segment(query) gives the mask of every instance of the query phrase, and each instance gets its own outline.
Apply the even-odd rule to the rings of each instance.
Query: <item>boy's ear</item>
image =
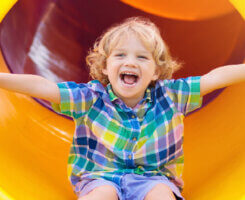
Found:
[[[108,72],[106,67],[102,69],[102,73],[105,75],[108,75]]]
[[[155,72],[155,73],[152,78],[153,81],[155,81],[159,79],[160,75],[160,70],[158,66],[157,65]]]

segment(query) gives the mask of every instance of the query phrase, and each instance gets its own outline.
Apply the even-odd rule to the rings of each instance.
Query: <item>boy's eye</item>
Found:
[[[143,59],[149,59],[145,56],[138,56],[138,58]]]
[[[117,57],[122,57],[126,55],[122,53],[114,55]]]

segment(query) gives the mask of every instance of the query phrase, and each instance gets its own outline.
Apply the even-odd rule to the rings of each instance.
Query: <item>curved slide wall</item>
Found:
[[[75,1],[74,5],[68,6],[66,1],[56,1],[56,4],[49,0],[35,2],[39,7],[26,0],[19,1],[6,17],[1,26],[1,33],[0,38],[2,50],[5,60],[0,56],[0,72],[29,73],[42,75],[55,81],[71,80],[83,81],[88,77],[76,77],[76,73],[64,76],[58,71],[67,69],[50,67],[56,60],[56,56],[66,64],[68,69],[87,74],[86,67],[74,68],[80,61],[79,55],[67,55],[59,46],[57,40],[51,39],[50,34],[55,33],[58,38],[63,39],[61,44],[79,51],[83,56],[89,45],[101,31],[115,21],[133,15],[142,15],[152,18],[164,31],[165,37],[174,56],[185,62],[184,69],[177,73],[176,77],[202,74],[219,65],[242,62],[245,47],[244,30],[244,22],[239,15],[233,8],[225,9],[218,16],[213,14],[206,18],[202,17],[203,21],[193,20],[192,22],[176,18],[166,19],[164,14],[160,15],[151,11],[141,8],[136,5],[128,5],[121,2],[113,5],[113,1],[106,0],[104,6],[112,5],[120,17],[110,20],[104,12],[104,20],[97,29],[93,19],[86,18],[86,12],[81,16],[76,16],[83,25],[78,26],[74,16],[81,12],[73,12],[76,6],[84,7],[92,13],[97,21],[96,10],[92,5],[100,2],[95,1],[81,5]],[[71,120],[58,115],[46,108],[50,105],[46,102],[38,102],[30,97],[1,90],[0,92],[0,199],[13,200],[43,200],[68,200],[75,198],[66,176],[66,163],[74,128],[74,124]],[[185,188],[183,193],[187,200],[228,200],[233,199],[244,200],[245,196],[244,188],[245,182],[245,122],[245,83],[224,89],[208,97],[206,106],[185,118],[185,138],[184,142],[185,160],[185,170],[184,174]],[[34,56],[37,40],[52,53],[48,58],[42,54],[38,57]],[[68,20],[72,25],[68,32],[62,34],[58,31],[68,25],[64,19]],[[90,41],[81,40],[78,36],[82,32],[85,36],[91,34]],[[227,24],[233,24],[233,29],[225,32]],[[65,34],[73,37],[61,37]],[[62,16],[63,22],[58,21]],[[32,14],[34,19],[29,19]],[[20,16],[24,16],[19,22]],[[208,50],[211,44],[212,50]],[[174,33],[176,27],[178,32]],[[42,35],[42,40],[38,36]],[[185,42],[181,39],[185,37]],[[45,69],[42,64],[46,64]],[[42,29],[46,25],[46,29]],[[205,45],[210,40],[209,44]]]

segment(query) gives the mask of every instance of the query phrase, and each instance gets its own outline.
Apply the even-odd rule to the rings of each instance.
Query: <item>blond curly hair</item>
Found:
[[[148,19],[141,17],[131,17],[119,24],[114,25],[101,35],[96,41],[93,48],[89,52],[86,58],[86,62],[90,69],[90,76],[94,79],[98,80],[105,85],[109,83],[108,77],[102,73],[102,70],[106,68],[106,61],[108,57],[113,49],[118,43],[122,37],[126,35],[135,34],[151,52],[155,61],[160,73],[159,78],[163,80],[171,78],[173,73],[178,70],[181,66],[181,64],[174,60],[171,56],[167,46],[161,37],[160,32],[156,25]]]

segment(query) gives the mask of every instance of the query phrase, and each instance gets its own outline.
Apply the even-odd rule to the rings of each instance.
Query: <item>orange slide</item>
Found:
[[[74,129],[74,123],[69,119],[58,115],[50,110],[49,104],[23,95],[6,91],[0,89],[0,200],[72,200],[76,198],[67,179],[67,159]],[[82,62],[80,58],[91,44],[100,31],[114,22],[104,12],[105,22],[95,15],[100,12],[94,12],[95,20],[86,18],[86,12],[76,12],[77,6],[93,12],[94,7],[89,2],[100,4],[100,0],[82,1],[74,5],[67,1],[36,0],[35,4],[40,5],[36,9],[32,0],[19,0],[4,19],[0,27],[0,39],[2,52],[0,56],[0,72],[39,74],[57,82],[68,80],[85,81],[87,74],[86,68],[74,68]],[[185,167],[184,175],[185,187],[182,195],[188,200],[245,200],[245,82],[225,89],[215,93],[206,99],[203,108],[185,117],[185,135],[184,139]],[[138,4],[146,1],[124,1],[104,0],[105,10],[111,3],[113,8],[108,8],[124,18],[132,13],[149,17],[158,23],[158,26],[170,31],[165,33],[167,42],[175,55],[185,61],[186,72],[181,71],[175,76],[202,74],[210,70],[208,64],[223,65],[244,60],[245,40],[244,36],[245,26],[241,16],[227,0],[216,1],[222,4],[217,15],[213,9],[209,16],[207,12],[197,20],[199,15],[190,12],[185,20],[181,14],[182,7],[178,9],[178,16],[175,15],[176,10],[169,14],[158,14],[159,10],[149,10],[147,6]],[[93,35],[86,44],[76,36],[80,30],[84,36]],[[188,47],[188,37],[184,35],[185,41],[176,36],[187,32],[191,34],[192,46]],[[233,0],[235,7],[239,10],[245,10],[245,5]],[[212,52],[208,54],[211,43],[206,46],[207,41],[202,37],[206,36],[214,44]],[[65,51],[58,46],[62,40],[63,47],[73,49],[72,53]],[[179,31],[174,38],[172,29],[173,24]],[[233,29],[226,32],[228,23],[234,24]],[[63,64],[76,73],[71,74],[64,68]],[[71,40],[61,34],[72,34]],[[76,76],[80,72],[86,73],[84,77]],[[99,28],[95,21],[99,21],[103,25]],[[196,49],[194,53],[195,44],[204,47]],[[72,24],[72,28],[67,31],[67,24]],[[213,33],[207,34],[202,33],[204,29]],[[201,67],[195,68],[190,67],[199,63]],[[185,11],[189,8],[191,0],[189,0]],[[209,26],[213,28],[216,27],[215,31],[208,30]],[[197,57],[188,56],[193,52]],[[82,26],[75,22],[76,17]],[[215,56],[212,55],[217,47]],[[78,47],[77,42],[82,42]],[[175,4],[178,0],[172,0]],[[48,38],[51,33],[52,39]],[[115,21],[122,19],[118,17]],[[95,27],[100,30],[96,32]],[[229,41],[222,38],[227,37]],[[9,5],[6,9],[10,9]]]

